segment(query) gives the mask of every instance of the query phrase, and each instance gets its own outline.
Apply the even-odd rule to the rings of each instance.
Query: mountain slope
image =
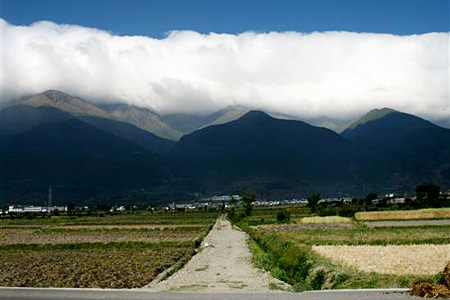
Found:
[[[69,95],[59,91],[54,90],[50,90],[42,93],[36,94],[28,98],[23,104],[37,107],[46,106],[53,107],[72,115],[77,116],[93,116],[98,117],[109,118],[110,116],[108,113],[94,105],[82,99],[75,97]]]
[[[218,188],[225,186],[266,190],[282,189],[287,190],[309,190],[320,187],[326,189],[335,188],[346,182],[352,172],[353,161],[357,155],[351,143],[342,138],[337,134],[327,129],[315,127],[299,121],[275,119],[264,113],[256,111],[251,111],[239,119],[225,124],[211,126],[197,131],[189,135],[184,136],[174,148],[173,156],[191,172],[209,185]]]
[[[50,123],[55,123],[70,119],[73,117],[59,110],[51,107],[35,107],[24,105],[16,105],[0,111],[0,135],[11,135],[19,133],[41,124]]]
[[[162,138],[177,141],[184,134],[179,131],[174,129],[164,122],[159,115],[147,109],[126,105],[121,104],[117,105],[106,105],[101,107],[109,112],[112,116],[125,122],[135,125],[135,126],[152,133]]]
[[[365,178],[370,181],[375,185],[389,187],[393,190],[397,189],[402,190],[413,189],[415,185],[426,182],[433,182],[445,187],[450,181],[450,130],[437,126],[430,122],[415,116],[395,111],[389,110],[387,114],[375,117],[371,116],[371,112],[363,118],[366,122],[357,122],[356,126],[346,129],[341,135],[362,147],[366,158],[366,167],[373,175],[372,180]]]
[[[149,132],[139,128],[131,124],[110,119],[101,118],[95,117],[86,116],[84,117],[78,117],[83,121],[105,131],[113,134],[121,138],[129,140],[144,148],[156,153],[163,155],[167,155],[175,144],[175,141],[167,140],[159,137]]]
[[[0,136],[0,180],[2,184],[17,183],[27,187],[27,182],[31,184],[59,185],[65,187],[85,187],[115,189],[139,188],[157,185],[171,177],[171,167],[167,160],[156,154],[148,151],[131,142],[96,128],[78,119],[71,119],[56,123],[47,123],[35,126],[28,130],[14,135]]]
[[[386,148],[391,148],[399,146],[404,143],[404,139],[409,135],[414,134],[421,130],[432,128],[440,128],[430,122],[415,116],[399,112],[389,109],[384,109],[380,110],[374,110],[370,112],[357,121],[353,123],[345,130],[340,135],[348,139],[367,146],[374,146]]]

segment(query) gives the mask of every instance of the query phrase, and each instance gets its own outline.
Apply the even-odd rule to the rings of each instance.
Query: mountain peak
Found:
[[[76,116],[94,116],[106,118],[110,117],[108,113],[94,105],[85,100],[72,96],[60,91],[56,90],[47,90],[47,91],[34,95],[29,98],[23,103],[30,106],[38,107],[45,106],[53,107],[70,114]]]
[[[69,101],[75,98],[63,92],[56,90],[48,90],[42,93],[42,94],[46,96],[48,98],[53,102],[60,102]]]
[[[398,113],[398,111],[390,108],[384,108],[378,109],[374,109],[370,111],[362,117],[349,125],[347,129],[348,131],[366,123],[380,119],[392,113]]]
[[[250,111],[243,115],[240,119],[241,120],[247,120],[264,119],[271,119],[273,118],[266,113],[262,111],[254,110],[250,110]]]

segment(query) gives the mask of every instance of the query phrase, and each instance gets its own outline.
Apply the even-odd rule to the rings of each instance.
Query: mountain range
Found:
[[[150,110],[122,104],[95,105],[85,100],[52,90],[25,98],[20,103],[0,111],[0,202],[23,201],[33,202],[43,197],[50,184],[60,196],[82,202],[105,201],[153,201],[165,199],[190,199],[195,194],[240,193],[249,189],[268,197],[302,197],[319,190],[323,195],[364,195],[369,192],[411,192],[417,184],[432,182],[447,188],[450,182],[450,131],[418,117],[387,108],[374,110],[347,126],[341,133],[287,117],[241,107],[231,107],[206,116],[195,116],[180,114],[161,116]],[[342,123],[325,120],[316,121],[331,123],[342,128]]]

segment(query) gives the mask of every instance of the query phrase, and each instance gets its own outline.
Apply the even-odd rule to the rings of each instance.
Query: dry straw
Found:
[[[353,223],[353,219],[339,216],[326,216],[324,217],[305,217],[300,220],[301,225],[302,224],[349,224]]]
[[[401,220],[424,219],[445,219],[450,218],[450,208],[441,208],[437,209],[424,209],[414,210],[392,211],[387,211],[365,212],[359,212],[355,214],[356,219],[362,221],[388,220]]]
[[[403,274],[426,275],[433,275],[439,273],[450,259],[450,245],[399,245],[377,246],[313,246],[314,251],[323,256],[336,262],[343,263],[362,271],[379,273],[384,274]]]
[[[442,277],[439,283],[433,285],[430,281],[420,280],[412,283],[412,287],[411,294],[415,296],[423,297],[428,298],[450,298],[450,260],[441,273]]]

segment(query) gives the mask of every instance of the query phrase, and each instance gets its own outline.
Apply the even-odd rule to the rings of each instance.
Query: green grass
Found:
[[[425,279],[437,282],[438,276],[422,276],[382,274],[361,272],[349,267],[341,265],[336,265],[318,255],[312,251],[311,246],[298,243],[298,241],[274,232],[265,232],[247,228],[247,230],[251,237],[249,241],[249,246],[253,255],[253,262],[256,267],[270,271],[273,276],[292,285],[295,291],[301,291],[313,289],[376,288],[405,287],[409,287],[412,281],[421,279]]]
[[[353,223],[352,219],[337,217],[326,218],[318,217],[306,218],[313,224],[302,224],[295,230],[295,225],[267,227],[259,228],[254,226],[261,214],[257,215],[241,220],[237,225],[250,235],[249,246],[253,255],[253,262],[256,267],[270,271],[272,276],[292,285],[295,291],[315,289],[373,288],[410,287],[412,281],[425,279],[437,282],[438,276],[425,276],[380,274],[360,271],[354,268],[333,262],[320,256],[312,250],[312,245],[396,245],[419,244],[450,244],[450,226],[387,227],[369,228],[363,224]],[[341,226],[332,224],[347,224],[352,222],[354,226]],[[267,210],[263,212],[267,216],[271,215]],[[264,224],[270,223],[266,218]],[[272,214],[276,214],[275,209]],[[274,220],[273,224],[278,224]]]

